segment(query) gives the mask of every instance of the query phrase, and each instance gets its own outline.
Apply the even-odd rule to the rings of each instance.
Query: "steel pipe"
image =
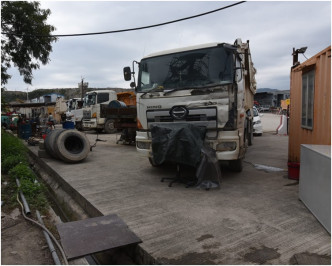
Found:
[[[19,193],[23,204],[26,215],[30,215],[31,213],[29,206],[22,191],[20,189],[20,183],[18,179],[16,177],[16,183],[19,189]]]
[[[44,229],[43,232],[43,233],[47,242],[49,248],[53,259],[56,265],[61,265],[61,263],[53,244],[51,240],[49,235],[48,234]],[[38,210],[36,210],[36,213],[39,223],[45,226]]]

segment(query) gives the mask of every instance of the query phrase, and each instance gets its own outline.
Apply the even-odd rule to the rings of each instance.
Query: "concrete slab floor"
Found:
[[[176,169],[173,164],[158,168],[151,167],[147,159],[137,152],[134,146],[116,145],[116,135],[100,134],[98,138],[107,141],[99,142],[82,164],[67,164],[56,160],[43,158],[49,167],[56,170],[63,179],[104,215],[115,213],[123,219],[142,241],[141,247],[161,264],[290,264],[294,262],[294,256],[298,254],[312,254],[330,259],[331,249],[331,239],[329,234],[298,199],[298,186],[295,181],[287,178],[287,159],[288,137],[266,133],[254,139],[254,145],[250,147],[246,155],[243,172],[239,173],[232,172],[222,163],[222,183],[220,189],[207,191],[194,188],[187,188],[182,184],[175,184],[170,188],[164,183],[160,182],[161,177],[174,177]],[[284,169],[280,171],[259,170],[253,167],[257,164]],[[88,139],[93,144],[97,136],[94,132],[87,132]],[[30,146],[32,152],[37,153],[38,147]],[[193,173],[188,169],[185,174]]]

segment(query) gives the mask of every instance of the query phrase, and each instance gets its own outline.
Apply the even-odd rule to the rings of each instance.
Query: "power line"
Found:
[[[247,1],[241,1],[236,3],[220,8],[210,11],[196,15],[179,19],[162,23],[146,26],[141,27],[133,28],[119,30],[100,32],[88,33],[72,34],[52,35],[42,35],[24,34],[8,33],[4,32],[3,34],[9,35],[20,36],[42,37],[75,37],[80,36],[97,35],[108,34],[125,32],[145,29],[162,26],[191,19],[206,15],[220,11],[237,5],[245,3]]]

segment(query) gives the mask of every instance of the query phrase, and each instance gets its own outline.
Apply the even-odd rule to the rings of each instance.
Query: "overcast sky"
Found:
[[[24,91],[28,90],[52,88],[75,88],[82,77],[88,82],[90,88],[118,87],[129,88],[129,83],[123,80],[123,67],[132,65],[133,60],[139,61],[143,56],[162,50],[213,42],[221,42],[234,43],[236,38],[241,38],[243,42],[250,40],[250,44],[253,61],[257,71],[256,77],[258,88],[270,88],[284,90],[289,90],[289,76],[292,63],[292,49],[307,46],[306,57],[310,58],[331,44],[331,1],[300,1],[290,2],[250,1],[212,14],[189,20],[159,27],[131,32],[80,37],[68,37],[60,38],[53,46],[53,51],[50,56],[51,61],[33,73],[34,77],[32,86],[24,83],[22,78],[13,67],[9,72],[12,76],[5,88],[9,90]],[[210,11],[236,2],[233,1],[135,1],[131,2],[127,1],[41,1],[41,7],[50,9],[52,13],[47,21],[58,29],[53,34],[69,34],[107,31],[138,27],[161,23]],[[299,54],[299,62],[306,61],[304,56]]]

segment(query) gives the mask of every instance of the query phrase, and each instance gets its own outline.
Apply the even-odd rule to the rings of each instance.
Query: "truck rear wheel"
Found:
[[[112,119],[110,119],[106,121],[104,127],[105,133],[109,134],[114,133],[118,130],[114,127],[114,122],[116,122]]]

